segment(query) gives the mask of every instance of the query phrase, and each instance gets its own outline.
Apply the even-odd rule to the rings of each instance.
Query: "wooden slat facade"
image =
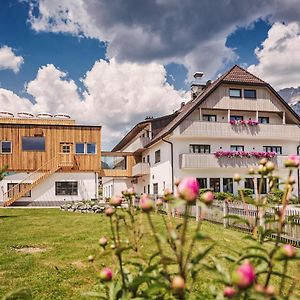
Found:
[[[85,171],[100,172],[101,164],[101,126],[86,126],[74,125],[74,120],[61,120],[62,125],[58,125],[56,120],[27,120],[21,119],[18,123],[16,118],[11,124],[0,119],[0,141],[12,141],[12,154],[0,154],[0,166],[9,165],[9,171],[24,172],[33,172],[52,158],[60,155],[60,143],[73,143],[71,155],[74,155],[74,167],[65,171]],[[22,151],[22,137],[32,137],[38,134],[45,137],[45,151]],[[96,143],[96,154],[75,154],[75,143]]]

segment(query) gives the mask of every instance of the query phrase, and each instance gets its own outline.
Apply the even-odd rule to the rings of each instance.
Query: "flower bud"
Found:
[[[258,174],[262,175],[266,175],[268,172],[266,166],[265,166],[261,164],[260,164],[258,168]]]
[[[273,296],[275,294],[275,290],[274,286],[269,285],[269,287],[268,285],[265,289],[265,294],[268,296]]]
[[[149,198],[147,194],[143,194],[140,199],[140,207],[144,212],[148,212],[152,210],[154,205],[154,204],[153,200]]]
[[[101,280],[107,282],[112,280],[112,270],[110,268],[106,267],[102,269],[99,274]]]
[[[100,246],[105,247],[107,245],[108,241],[105,237],[101,237],[99,240],[99,242]]]
[[[91,262],[95,261],[94,260],[94,256],[93,255],[89,255],[88,257],[88,261]]]
[[[185,286],[185,282],[183,278],[181,276],[177,275],[172,279],[172,281],[171,286],[174,292],[180,292],[184,290]]]
[[[249,168],[248,171],[249,176],[250,175],[254,175],[255,173],[255,169],[253,168]]]
[[[289,157],[288,155],[288,159],[284,162],[285,167],[296,168],[298,168],[300,164],[300,160],[298,156],[294,155],[290,155]]]
[[[282,255],[287,258],[292,258],[296,256],[296,250],[292,245],[288,244],[282,246],[281,251]]]
[[[229,286],[225,287],[225,288],[223,293],[224,297],[231,298],[235,295],[237,291],[232,287]]]
[[[214,195],[213,192],[209,191],[206,192],[201,195],[201,199],[206,205],[207,203],[207,205],[212,203],[214,199]]]
[[[178,179],[175,179],[174,183],[176,187],[177,186],[180,184],[180,179],[176,178]]]
[[[105,212],[106,216],[110,217],[115,213],[115,209],[111,207],[109,207],[105,209]]]
[[[268,161],[265,165],[266,168],[268,172],[270,172],[274,171],[275,167],[275,165],[272,161]]]
[[[122,204],[122,200],[121,196],[113,196],[112,198],[111,196],[110,203],[109,201],[110,205],[111,205],[115,207],[120,206]]]
[[[266,165],[268,161],[267,158],[264,158],[260,160],[259,164],[265,166]]]
[[[156,206],[159,207],[163,205],[163,200],[160,198],[156,200]]]
[[[293,185],[297,182],[296,181],[293,177],[290,177],[288,180],[288,184]]]
[[[114,243],[112,243],[110,247],[112,248],[110,249],[116,249],[116,244]]]
[[[241,181],[241,177],[240,174],[236,173],[235,175],[234,173],[233,180],[238,183]]]
[[[173,192],[170,188],[166,188],[164,191],[163,199],[166,201],[172,200],[173,196]]]
[[[189,202],[194,202],[197,198],[199,194],[199,184],[196,178],[192,177],[187,177],[182,180],[181,181],[178,186],[178,192],[180,196],[181,197],[185,200]]]
[[[253,266],[249,261],[245,261],[244,263],[237,268],[234,272],[232,277],[233,279],[233,281],[239,288],[244,289],[248,288],[249,287],[254,283],[255,279],[255,270]]]

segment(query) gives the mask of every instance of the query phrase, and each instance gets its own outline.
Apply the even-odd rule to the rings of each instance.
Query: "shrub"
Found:
[[[236,198],[235,197],[232,193],[226,192],[218,192],[214,193],[215,197],[216,201],[217,200],[225,201],[224,200],[232,201]]]

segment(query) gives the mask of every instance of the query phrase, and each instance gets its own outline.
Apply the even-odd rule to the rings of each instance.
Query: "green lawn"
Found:
[[[103,215],[63,212],[57,209],[0,209],[0,295],[21,287],[25,287],[31,289],[35,299],[79,299],[82,292],[89,291],[96,291],[100,288],[92,266],[86,261],[89,254],[95,255],[98,264],[104,263],[113,267],[115,261],[110,257],[101,258],[98,243],[98,238],[104,235],[108,236],[108,219]],[[223,229],[222,226],[204,222],[202,229],[214,238],[216,246],[211,254],[217,255],[231,249],[241,249],[246,246],[247,241],[243,239],[244,234],[230,229]],[[206,295],[212,278],[210,274],[204,272],[197,284],[196,291],[203,296],[203,299],[207,299]],[[23,247],[39,247],[45,252],[31,253],[24,253],[17,250]],[[151,237],[144,240],[144,249],[145,253],[155,246]],[[161,219],[155,216],[155,226],[162,226]],[[196,223],[191,221],[191,227]],[[292,273],[297,271],[291,268]]]

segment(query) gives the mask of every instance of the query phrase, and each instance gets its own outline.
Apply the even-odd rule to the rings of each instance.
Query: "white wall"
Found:
[[[102,180],[103,186],[103,198],[109,198],[113,196],[120,195],[123,193],[121,192],[133,186],[131,183],[129,178],[117,178],[107,177],[103,177],[103,182]]]
[[[73,201],[93,199],[98,197],[98,177],[97,173],[83,172],[78,173],[73,172],[71,173],[57,173],[53,174],[44,181],[37,186],[31,190],[31,197],[24,197],[16,201],[23,201],[27,202],[38,201]],[[55,195],[55,181],[78,181],[78,195],[67,195],[59,196]],[[3,192],[7,192],[7,183],[18,183],[27,177],[29,175],[26,173],[17,173],[6,177],[0,182],[1,196],[1,200],[3,200]]]

